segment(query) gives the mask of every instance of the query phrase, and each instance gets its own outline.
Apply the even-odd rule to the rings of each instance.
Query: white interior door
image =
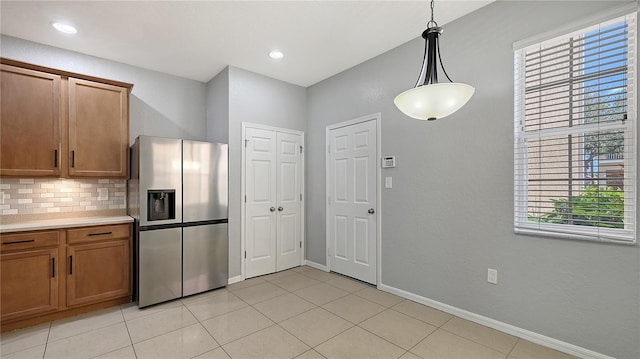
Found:
[[[302,254],[301,229],[301,169],[301,135],[277,132],[277,195],[277,214],[276,218],[277,226],[277,249],[276,270],[279,271],[301,265]]]
[[[377,261],[377,217],[375,213],[377,201],[377,125],[375,120],[368,121],[329,130],[328,197],[328,232],[329,261],[331,270],[376,285]]]
[[[277,186],[277,172],[276,168],[277,152],[276,132],[252,128],[247,128],[245,132],[246,145],[245,150],[246,192],[245,221],[245,277],[248,278],[274,272],[276,267],[276,214],[277,200],[276,196]]]
[[[302,196],[303,184],[302,135],[261,128],[245,127],[245,136],[245,279],[302,265],[302,229],[303,221]]]

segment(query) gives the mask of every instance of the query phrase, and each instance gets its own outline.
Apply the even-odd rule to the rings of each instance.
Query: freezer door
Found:
[[[139,136],[136,145],[138,146],[139,186],[138,194],[140,199],[139,208],[139,218],[142,226],[153,225],[174,224],[182,222],[182,184],[181,174],[182,158],[181,139],[176,139],[145,136]],[[149,198],[148,194],[148,190],[173,191],[175,198],[174,204],[175,218],[159,220],[149,221],[149,208],[154,208],[153,203],[148,203]]]
[[[182,267],[182,229],[178,228],[142,231],[139,232],[138,261],[138,307],[143,307],[181,297],[182,285],[181,271]]]
[[[183,272],[183,297],[228,285],[228,227],[226,223],[217,224],[188,227],[183,227],[183,253],[184,257]]]
[[[215,143],[183,140],[183,219],[184,223],[228,218],[227,210],[228,204],[228,145]]]

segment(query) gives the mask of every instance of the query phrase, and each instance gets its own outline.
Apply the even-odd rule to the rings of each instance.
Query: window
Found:
[[[635,52],[636,12],[627,15],[515,50],[515,67],[514,226],[516,233],[544,235],[568,238],[635,243],[636,199],[636,172],[637,152]]]

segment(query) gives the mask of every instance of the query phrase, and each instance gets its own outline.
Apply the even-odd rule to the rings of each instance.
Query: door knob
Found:
[[[270,207],[270,212],[274,212],[275,211],[275,207]]]
[[[278,209],[278,211],[283,211],[283,207],[279,206]]]
[[[374,214],[375,212],[376,211],[372,208],[371,207],[368,211],[369,214]]]

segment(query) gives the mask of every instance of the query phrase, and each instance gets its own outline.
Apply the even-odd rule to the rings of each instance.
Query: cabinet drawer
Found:
[[[1,239],[0,252],[8,252],[12,251],[55,246],[58,246],[59,242],[60,234],[58,231],[47,231],[43,232],[32,232],[16,234],[9,234],[0,236]]]
[[[100,241],[112,239],[118,239],[122,238],[126,239],[130,239],[130,224],[120,224],[118,225],[110,225],[68,230],[67,233],[67,238],[68,244],[91,242],[92,241]]]

